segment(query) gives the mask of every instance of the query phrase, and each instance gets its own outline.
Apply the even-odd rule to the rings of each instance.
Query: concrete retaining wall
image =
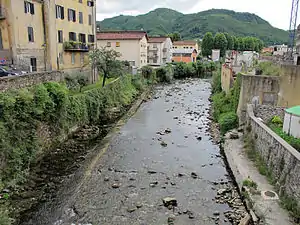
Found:
[[[247,126],[251,125],[251,137],[253,138],[255,145],[255,150],[259,152],[271,173],[273,177],[277,181],[275,186],[279,191],[279,196],[284,194],[290,196],[298,202],[300,202],[300,153],[281,138],[266,125],[254,116],[253,109],[253,105],[247,105]]]
[[[238,109],[237,112],[239,116],[241,124],[245,122],[246,115],[247,109],[247,104],[253,103],[252,102],[253,97],[258,96],[260,100],[260,104],[269,105],[277,105],[279,89],[279,76],[269,76],[247,75],[242,75],[241,89]]]

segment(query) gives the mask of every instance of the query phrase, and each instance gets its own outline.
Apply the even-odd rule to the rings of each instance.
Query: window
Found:
[[[79,3],[82,3],[82,0],[79,0]]]
[[[56,18],[58,19],[62,19],[63,21],[64,17],[64,7],[57,5],[56,6]]]
[[[111,47],[111,42],[107,42],[107,47]]]
[[[72,53],[71,56],[71,63],[74,64],[75,64],[75,53]]]
[[[2,51],[3,47],[3,43],[2,36],[2,32],[0,28],[0,48]]]
[[[68,20],[71,21],[76,22],[76,11],[72,9],[68,9]]]
[[[69,41],[76,41],[76,33],[74,32],[69,32]]]
[[[94,35],[88,35],[88,42],[90,43],[94,43],[95,40]]]
[[[92,1],[87,1],[87,5],[91,7],[95,6],[94,5],[94,2]]]
[[[88,21],[89,25],[92,25],[92,15],[88,15]]]
[[[31,70],[32,72],[36,72],[37,70],[37,62],[36,58],[30,58],[30,62]]]
[[[58,32],[58,41],[59,43],[63,43],[63,32],[64,31],[60,30]]]
[[[78,35],[79,42],[86,43],[86,35],[81,33]]]
[[[28,27],[28,38],[29,42],[34,42],[34,35],[33,28],[32,27]]]
[[[116,47],[120,47],[120,42],[116,42]]]
[[[80,63],[83,64],[84,62],[84,53],[81,52],[80,55]]]
[[[83,24],[83,13],[81,12],[79,12],[79,23],[82,24]]]
[[[29,13],[33,15],[34,13],[34,4],[30,2],[26,1],[24,1],[24,7],[25,13]]]

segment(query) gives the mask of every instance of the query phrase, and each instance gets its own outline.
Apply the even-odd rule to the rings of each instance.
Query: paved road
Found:
[[[59,199],[52,203],[48,203],[38,211],[32,220],[23,224],[60,225],[78,224],[115,225],[159,225],[171,223],[175,216],[175,224],[185,225],[190,224],[231,224],[225,221],[222,212],[230,209],[226,204],[217,204],[215,200],[218,190],[222,186],[216,186],[229,180],[222,158],[220,158],[218,146],[213,143],[207,130],[208,124],[210,85],[207,81],[193,80],[158,88],[153,99],[143,104],[136,114],[129,120],[113,138],[106,152],[96,163],[88,179],[71,185],[63,191],[58,191]],[[163,205],[161,200],[166,197],[175,197],[179,206],[170,210]],[[213,217],[218,216],[217,212],[221,212],[219,223]],[[60,194],[67,191],[67,194]]]

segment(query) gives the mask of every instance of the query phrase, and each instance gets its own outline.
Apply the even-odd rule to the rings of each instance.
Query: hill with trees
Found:
[[[128,16],[122,15],[104,20],[98,23],[102,30],[144,30],[151,35],[165,35],[170,33],[179,32],[181,35],[182,39],[196,39],[204,37],[205,33],[210,32],[214,35],[219,32],[226,33],[234,36],[243,37],[249,36],[256,37],[264,41],[267,45],[288,43],[288,32],[274,27],[268,22],[264,20],[257,15],[245,12],[237,12],[229,10],[219,9],[214,9],[192,14],[183,14],[172,9],[160,8],[146,14],[135,16]]]

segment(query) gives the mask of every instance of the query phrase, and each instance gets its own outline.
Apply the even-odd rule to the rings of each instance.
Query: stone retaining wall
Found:
[[[278,107],[270,105],[258,105],[255,110],[255,116],[262,119],[265,122],[263,123],[267,123],[275,116],[279,116],[282,120],[282,121],[284,120],[285,108],[286,107]]]
[[[281,138],[266,125],[256,117],[253,112],[253,106],[248,104],[247,109],[247,126],[251,126],[251,136],[254,141],[255,146],[255,150],[259,152],[264,161],[271,172],[272,177],[277,181],[275,186],[279,191],[279,195],[286,195],[293,198],[298,202],[300,202],[300,153]]]

